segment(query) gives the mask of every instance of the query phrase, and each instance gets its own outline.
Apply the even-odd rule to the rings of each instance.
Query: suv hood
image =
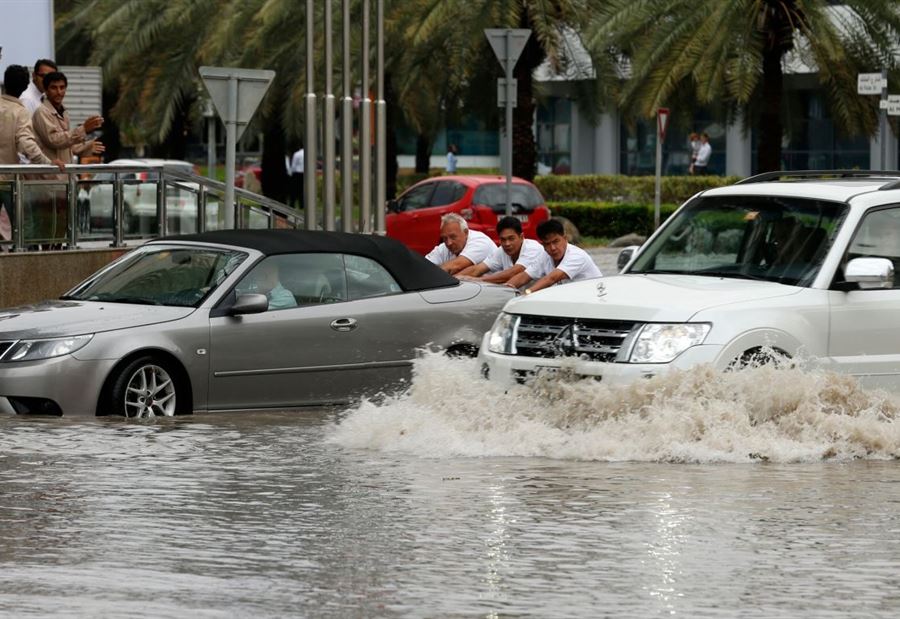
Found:
[[[717,306],[791,295],[799,292],[801,288],[771,282],[700,276],[655,274],[650,275],[627,274],[555,286],[527,296],[520,296],[508,303],[503,310],[513,313],[648,322],[686,322],[697,313]]]
[[[190,315],[196,308],[80,301],[54,300],[31,305],[0,310],[0,340],[28,339],[94,333],[147,325],[179,319]]]

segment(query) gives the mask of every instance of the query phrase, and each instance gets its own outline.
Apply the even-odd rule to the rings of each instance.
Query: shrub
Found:
[[[653,203],[655,194],[655,176],[597,175],[547,175],[535,178],[536,184],[548,202],[615,202],[635,204]],[[706,189],[733,184],[741,177],[701,176],[663,176],[661,180],[661,202],[666,203],[682,203],[695,194]]]
[[[613,238],[632,233],[648,236],[653,230],[654,218],[654,204],[599,202],[547,202],[553,216],[567,217],[577,227],[581,235],[586,236]],[[672,204],[661,204],[661,221],[663,221],[677,209],[678,205]]]

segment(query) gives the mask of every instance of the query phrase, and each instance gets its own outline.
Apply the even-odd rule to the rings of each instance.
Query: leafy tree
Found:
[[[840,4],[825,0],[610,0],[600,5],[585,39],[593,50],[611,51],[631,72],[622,90],[620,105],[648,117],[676,96],[680,89],[690,89],[701,104],[723,103],[745,113],[745,119],[759,121],[758,168],[762,171],[781,169],[783,76],[786,63],[799,60],[816,71],[837,124],[848,133],[873,135],[877,126],[877,112],[873,98],[856,95],[857,73],[897,67],[894,53],[900,27],[900,14],[896,0],[845,0]]]

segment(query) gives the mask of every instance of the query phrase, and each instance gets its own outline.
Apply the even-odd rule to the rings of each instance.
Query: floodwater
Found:
[[[800,369],[769,368],[720,375],[703,368],[615,390],[598,383],[569,383],[561,376],[505,391],[478,379],[476,363],[428,357],[419,364],[411,392],[401,397],[344,411],[326,410],[261,414],[224,414],[127,422],[118,418],[89,421],[0,417],[0,616],[23,617],[896,617],[900,612],[900,406],[888,395],[864,391],[851,379]]]

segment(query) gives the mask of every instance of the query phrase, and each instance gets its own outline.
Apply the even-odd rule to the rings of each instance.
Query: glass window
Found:
[[[505,210],[506,200],[505,183],[492,183],[479,186],[473,197],[473,204],[490,206],[496,212],[501,212]],[[534,186],[522,184],[511,184],[511,201],[514,208],[514,212],[529,211],[540,205],[544,202],[540,193]]]
[[[168,246],[152,246],[136,250],[83,284],[66,298],[84,300],[155,305],[196,306],[230,274],[248,255],[241,252]]]
[[[458,201],[465,193],[465,187],[460,183],[449,181],[438,182],[430,201],[430,206],[443,206]]]
[[[236,286],[236,294],[264,294],[269,298],[269,310],[285,309],[305,305],[331,303],[347,300],[347,286],[341,254],[311,253],[270,256],[258,263]]]
[[[345,255],[345,261],[349,291],[349,298],[352,300],[396,294],[402,292],[402,290],[390,273],[382,266],[369,258],[351,255]]]
[[[900,208],[892,208],[872,212],[865,216],[849,246],[846,258],[848,260],[861,257],[873,257],[889,259],[894,265],[895,275],[893,289],[900,288],[900,231]]]
[[[701,198],[693,201],[665,226],[663,231],[636,260],[630,273],[667,273],[768,280],[793,285],[809,286],[817,273],[846,211],[846,204],[804,199],[745,196]]]
[[[432,182],[410,188],[404,195],[399,198],[399,207],[401,211],[413,210],[429,206],[431,196],[436,184]]]

